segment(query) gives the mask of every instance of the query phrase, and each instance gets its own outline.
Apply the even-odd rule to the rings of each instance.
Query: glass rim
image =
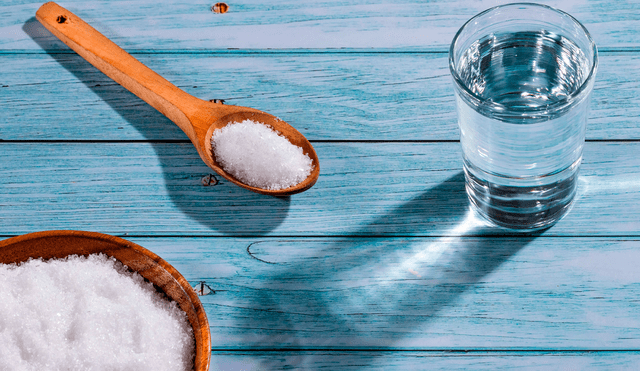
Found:
[[[483,105],[483,109],[494,112],[513,113],[524,114],[537,114],[544,113],[549,111],[556,112],[577,103],[577,98],[581,96],[594,78],[598,65],[598,54],[597,47],[590,34],[584,25],[571,15],[559,9],[547,5],[534,3],[521,2],[500,5],[489,8],[477,14],[465,22],[459,29],[452,40],[449,51],[449,68],[455,83],[462,91],[465,95],[476,103]],[[468,88],[463,82],[456,69],[456,63],[454,59],[454,49],[461,34],[470,23],[487,14],[502,8],[523,7],[522,6],[543,8],[549,10],[567,18],[581,28],[585,35],[593,52],[593,56],[592,65],[588,75],[581,84],[579,88],[563,99],[555,102],[536,107],[520,107],[516,108],[491,101],[486,98],[480,96]]]

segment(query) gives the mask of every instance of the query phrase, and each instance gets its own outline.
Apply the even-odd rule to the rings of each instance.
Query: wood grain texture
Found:
[[[85,2],[76,0],[68,0],[60,4],[84,19],[125,49],[219,49],[233,48],[250,49],[283,48],[406,48],[445,51],[458,28],[472,16],[492,6],[512,2],[507,0],[455,1],[440,0],[427,2],[416,0],[397,2],[386,0],[360,0],[356,1],[328,0],[323,2],[290,0],[273,2],[254,0],[240,0],[229,3],[229,12],[215,15],[209,8],[216,2],[198,0],[178,4],[168,0],[159,0],[152,3],[127,0]],[[565,1],[551,0],[537,2],[555,6],[570,13],[587,26],[600,48],[636,48],[640,45],[637,35],[637,23],[640,19],[640,5],[637,1],[577,0]],[[37,44],[27,35],[24,28],[42,2],[8,0],[3,3],[3,16],[0,22],[0,48],[7,50],[39,50]],[[50,50],[63,49],[62,43],[56,43]],[[40,37],[51,40],[51,36],[44,34]]]
[[[281,54],[251,55],[135,55],[144,63],[190,94],[205,99],[223,99],[229,104],[252,107],[271,113],[282,118],[311,140],[459,140],[452,82],[447,65],[447,54]],[[166,118],[105,76],[78,55],[0,55],[0,140],[187,140],[186,136]],[[640,139],[640,67],[640,56],[633,53],[601,53],[600,64],[592,99],[587,134],[587,140]]]
[[[212,352],[212,369],[223,371],[260,371],[266,362],[274,370],[306,370],[311,369],[334,370],[444,370],[569,370],[636,370],[640,359],[640,354],[636,352],[577,352],[568,354],[552,352],[463,352],[454,354],[443,352],[343,352],[319,351],[304,351],[298,352],[277,351],[273,352]]]
[[[447,143],[318,143],[316,147],[323,169],[316,186],[302,194],[286,198],[265,197],[251,193],[223,180],[216,186],[203,187],[201,178],[210,173],[190,143],[22,143],[0,143],[0,235],[12,235],[47,229],[72,229],[97,230],[109,234],[240,236],[246,235],[319,236],[366,235],[381,236],[429,236],[504,233],[499,230],[479,228],[461,233],[457,228],[468,214],[459,143]],[[586,143],[576,206],[566,217],[544,235],[598,236],[603,235],[640,236],[640,163],[637,154],[640,150],[640,143]]]
[[[211,325],[212,345],[215,351],[243,351],[267,349],[312,350],[495,350],[579,351],[592,350],[638,350],[640,346],[640,323],[638,319],[640,284],[640,240],[631,238],[557,238],[532,236],[528,238],[153,238],[128,238],[159,255],[181,272],[193,284],[204,281],[212,290],[212,294],[200,297]],[[321,361],[321,353],[307,355],[309,362]],[[278,360],[268,356],[262,369],[273,369],[270,363]]]

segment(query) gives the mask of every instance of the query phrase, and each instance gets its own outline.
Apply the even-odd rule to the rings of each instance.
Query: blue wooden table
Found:
[[[74,12],[158,73],[194,96],[262,109],[283,118],[311,140],[320,158],[321,175],[314,188],[285,199],[254,194],[211,174],[185,135],[165,117],[96,70],[45,30],[33,17],[41,2],[6,0],[0,5],[0,238],[51,229],[90,230],[124,237],[153,251],[175,266],[191,283],[212,290],[202,298],[211,325],[213,370],[325,369],[329,370],[494,369],[639,369],[640,356],[640,1],[580,0],[543,2],[571,13],[589,28],[600,50],[600,66],[593,95],[577,201],[569,215],[540,235],[512,235],[487,226],[468,212],[452,86],[447,64],[448,46],[456,30],[473,14],[504,1],[333,0],[231,1],[225,14],[211,12],[212,3],[198,0],[181,3],[166,0],[60,1],[61,5]]]

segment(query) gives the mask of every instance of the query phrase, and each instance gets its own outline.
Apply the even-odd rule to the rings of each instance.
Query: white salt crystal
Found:
[[[0,264],[0,370],[192,370],[195,344],[192,330],[183,311],[173,302],[168,301],[137,273],[130,273],[121,263],[103,254],[84,257],[74,256],[59,260],[33,260],[17,265]]]
[[[231,123],[220,129],[215,130],[212,136],[211,143],[215,158],[220,163],[224,170],[245,184],[262,189],[273,190],[284,189],[298,184],[307,178],[313,169],[312,161],[308,155],[304,154],[302,148],[294,145],[268,125],[247,119],[239,123],[237,122]]]

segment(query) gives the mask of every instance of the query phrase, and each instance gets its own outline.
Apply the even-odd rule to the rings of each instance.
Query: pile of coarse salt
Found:
[[[33,260],[17,265],[0,264],[0,370],[191,370],[193,366],[195,340],[185,313],[173,302],[168,301],[137,273],[130,273],[121,263],[102,254],[85,257],[72,256],[66,259],[44,261]]]
[[[231,123],[220,129],[215,130],[212,136],[211,143],[215,158],[220,163],[224,170],[245,184],[262,189],[273,190],[284,189],[298,184],[306,179],[313,169],[313,163],[309,156],[304,153],[302,148],[294,145],[286,138],[266,124],[248,120]]]

